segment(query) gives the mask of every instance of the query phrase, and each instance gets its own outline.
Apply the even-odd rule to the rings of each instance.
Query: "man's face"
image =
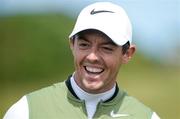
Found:
[[[92,93],[99,93],[104,92],[111,89],[115,84],[117,75],[123,59],[122,48],[116,45],[106,36],[99,32],[87,31],[80,36],[74,40],[74,43],[71,39],[70,44],[74,58],[75,68],[75,80],[78,85],[84,90],[87,92]]]

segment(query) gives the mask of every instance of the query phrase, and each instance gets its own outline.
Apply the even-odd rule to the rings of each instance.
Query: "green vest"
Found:
[[[66,82],[62,82],[53,85],[46,88],[44,88],[26,95],[27,97],[29,108],[29,119],[87,119],[87,115],[84,101],[80,100],[75,96],[73,94],[69,89],[65,83]],[[119,90],[116,96],[112,99],[108,101],[104,102],[100,101],[98,105],[93,119],[151,119],[152,113],[153,113],[151,109],[147,107],[134,98],[130,96],[127,95],[124,91],[120,90]],[[120,115],[120,116],[117,114],[126,114],[124,115]]]

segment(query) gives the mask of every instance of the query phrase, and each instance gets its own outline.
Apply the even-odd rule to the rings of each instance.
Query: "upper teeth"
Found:
[[[86,67],[86,70],[93,73],[99,73],[103,71],[103,69],[99,68]]]

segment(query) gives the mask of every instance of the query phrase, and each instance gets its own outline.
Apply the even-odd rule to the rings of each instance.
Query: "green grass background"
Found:
[[[34,15],[19,15],[8,17],[0,17],[0,95],[0,118],[2,118],[9,107],[22,97],[24,95],[35,90],[45,87],[57,82],[65,80],[69,74],[72,74],[73,70],[73,58],[70,51],[68,43],[68,37],[73,27],[75,20],[61,14],[38,14]],[[123,88],[131,95],[137,98],[157,112],[159,116],[163,119],[180,119],[180,68],[178,67],[166,65],[162,65],[143,55],[137,50],[135,57],[131,60],[129,64],[123,66],[120,70],[118,77],[118,82],[122,88]]]

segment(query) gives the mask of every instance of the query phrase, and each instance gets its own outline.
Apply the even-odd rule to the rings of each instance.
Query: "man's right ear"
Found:
[[[69,41],[69,45],[71,49],[72,51],[74,47],[74,39],[71,39],[70,37]]]

